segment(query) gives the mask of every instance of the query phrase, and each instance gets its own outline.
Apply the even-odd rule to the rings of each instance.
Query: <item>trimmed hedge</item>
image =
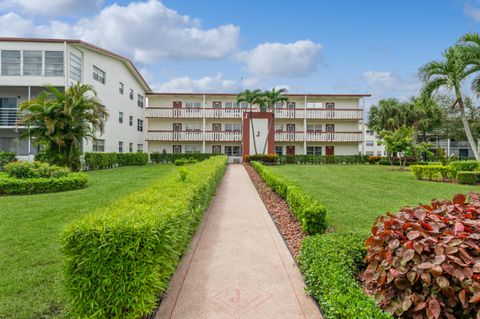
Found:
[[[148,154],[144,153],[106,153],[88,152],[84,154],[84,163],[83,170],[94,170],[111,168],[123,166],[137,166],[146,165],[148,162]]]
[[[368,156],[364,155],[336,155],[332,156],[320,155],[280,155],[280,163],[283,164],[364,164],[368,163]]]
[[[192,159],[190,158],[188,159],[179,159],[175,160],[174,164],[177,166],[181,166],[190,164],[194,164],[198,162],[196,159]]]
[[[9,177],[5,174],[0,174],[0,194],[7,195],[34,194],[43,193],[59,192],[83,188],[86,187],[88,179],[86,175],[81,173],[69,173],[67,176],[55,178],[17,178]]]
[[[8,163],[16,161],[16,154],[13,152],[0,152],[0,170],[2,169],[4,165],[8,164]]]
[[[66,256],[66,289],[69,294],[71,317],[94,318],[143,318],[155,308],[158,299],[165,291],[174,272],[179,260],[211,199],[224,172],[227,160],[226,156],[220,156],[180,169],[188,172],[182,181],[179,172],[174,172],[167,177],[163,177],[142,191],[134,193],[67,226],[62,234],[62,249]]]
[[[470,160],[466,161],[456,161],[450,162],[449,167],[450,165],[455,172],[464,171],[474,171],[480,168],[480,162],[478,162],[473,160]]]
[[[263,163],[269,163],[274,164],[279,162],[279,156],[275,154],[258,154],[256,155],[249,155],[245,156],[245,162],[257,161]]]
[[[34,161],[35,162],[21,161],[15,161],[17,162],[12,162],[5,165],[4,170],[8,175],[9,177],[16,178],[58,178],[67,176],[70,172],[70,169],[66,167],[62,167],[42,162]]]
[[[449,166],[437,165],[413,165],[408,168],[413,172],[417,179],[422,180],[436,180],[453,179],[455,175],[455,171]]]
[[[183,154],[169,154],[165,153],[153,152],[154,153],[150,153],[150,161],[153,163],[173,163],[177,160],[182,159],[193,159],[199,161],[199,162],[208,159],[213,156],[219,156],[216,154],[205,154],[201,153]]]
[[[286,200],[290,208],[300,223],[303,231],[309,234],[315,234],[324,232],[327,228],[326,217],[326,208],[310,196],[303,193],[303,191],[293,183],[285,178],[274,173],[267,167],[258,162],[252,161],[251,165],[259,174],[264,180],[266,184],[274,190],[278,195]]]
[[[356,278],[359,268],[364,266],[364,258],[367,252],[363,246],[365,239],[363,235],[343,233],[329,233],[331,234],[319,235],[305,238],[302,244],[298,258],[306,283],[308,293],[314,297],[319,303],[325,318],[331,319],[370,318],[381,319],[393,317],[383,312],[373,299],[364,293]]]
[[[472,172],[473,171],[459,171],[456,176],[457,182],[460,184],[467,184],[472,185],[476,184],[480,182],[480,172],[476,171]]]

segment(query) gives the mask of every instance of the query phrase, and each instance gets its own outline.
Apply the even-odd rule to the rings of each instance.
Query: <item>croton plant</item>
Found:
[[[363,274],[364,282],[376,290],[375,300],[387,311],[398,317],[409,318],[480,318],[480,193],[469,193],[469,202],[462,194],[455,195],[452,201],[433,200],[431,204],[412,208],[403,208],[397,213],[379,217],[372,229],[372,233],[365,243],[367,250],[367,266]]]

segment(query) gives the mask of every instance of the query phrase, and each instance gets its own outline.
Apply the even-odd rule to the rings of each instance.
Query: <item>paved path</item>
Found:
[[[304,293],[304,284],[301,275],[249,177],[242,165],[229,165],[215,197],[175,275],[155,319],[172,318],[184,319],[217,318],[322,318],[313,300]]]

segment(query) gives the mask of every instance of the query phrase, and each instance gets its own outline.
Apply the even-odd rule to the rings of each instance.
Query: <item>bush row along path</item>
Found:
[[[184,256],[157,313],[156,318],[259,318],[321,318],[320,312],[311,298],[305,294],[303,279],[294,261],[243,166],[239,165],[229,165],[213,201],[192,241],[190,248]]]

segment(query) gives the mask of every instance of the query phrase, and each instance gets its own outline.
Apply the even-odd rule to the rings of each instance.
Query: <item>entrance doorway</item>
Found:
[[[333,156],[334,154],[334,146],[326,146],[326,155],[329,156]]]
[[[286,146],[286,154],[289,155],[295,155],[295,146]]]

